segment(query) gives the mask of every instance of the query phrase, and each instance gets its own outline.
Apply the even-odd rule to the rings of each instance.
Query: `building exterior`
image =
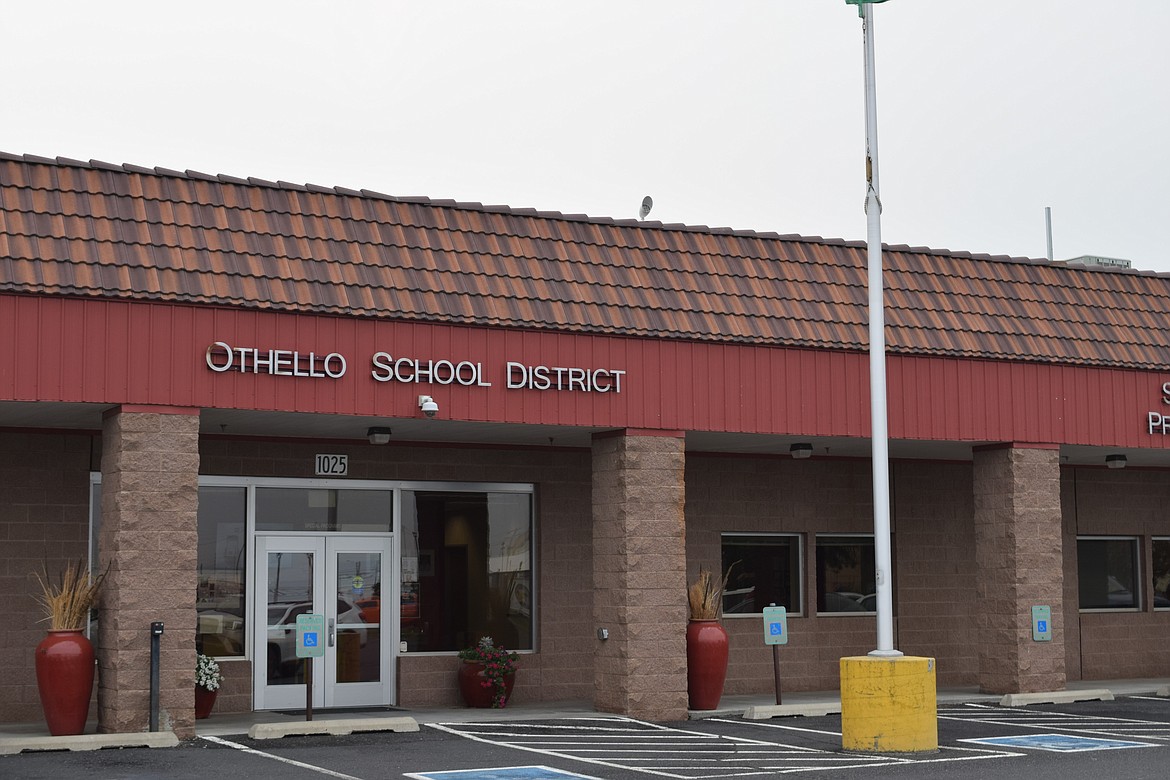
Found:
[[[303,670],[292,649],[296,614],[319,611],[329,620],[327,656],[314,670],[317,707],[455,704],[455,652],[485,634],[522,653],[516,700],[591,700],[599,709],[654,719],[682,718],[686,711],[685,586],[700,566],[731,571],[723,619],[732,639],[727,693],[771,691],[772,655],[761,639],[759,611],[770,602],[788,607],[791,638],[782,661],[787,691],[836,688],[838,658],[872,650],[874,631],[864,245],[842,241],[548,213],[103,163],[0,154],[0,369],[0,593],[14,609],[0,652],[0,719],[39,718],[32,652],[40,638],[32,573],[86,556],[109,575],[93,632],[100,670],[95,706],[103,731],[146,729],[150,624],[161,620],[163,723],[191,736],[195,647],[218,657],[228,677],[218,712],[303,706]],[[937,659],[938,683],[1009,692],[1061,689],[1068,680],[1170,675],[1164,639],[1170,626],[1170,347],[1164,339],[1170,277],[893,245],[885,253],[896,647]],[[1033,641],[1031,606],[1051,608],[1052,640]]]

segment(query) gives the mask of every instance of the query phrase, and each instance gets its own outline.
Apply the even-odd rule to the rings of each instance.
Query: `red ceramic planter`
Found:
[[[484,676],[484,666],[479,663],[468,661],[462,661],[458,671],[458,681],[461,694],[467,706],[475,708],[491,708],[493,699],[496,692],[494,686],[485,687],[481,684],[488,679]],[[505,706],[511,695],[515,681],[515,672],[504,677],[505,689]]]
[[[688,690],[689,708],[693,710],[713,710],[718,708],[723,689],[728,663],[728,634],[717,620],[691,620],[688,625],[686,637],[688,669]]]
[[[52,736],[81,735],[84,731],[89,708],[95,671],[93,646],[80,630],[51,630],[35,651],[35,665],[38,688],[46,721]]]
[[[209,717],[217,696],[218,690],[212,691],[197,685],[195,689],[195,719],[205,719]]]

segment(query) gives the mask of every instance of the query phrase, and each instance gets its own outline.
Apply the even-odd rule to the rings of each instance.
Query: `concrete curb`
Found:
[[[816,717],[839,713],[841,712],[841,704],[837,703],[824,703],[781,705],[759,705],[748,707],[743,714],[743,718],[749,720],[761,720],[779,717],[801,716]]]
[[[1050,692],[1006,694],[1000,701],[1000,706],[1009,707],[1017,707],[1045,703],[1067,703],[1090,700],[1113,701],[1115,696],[1109,689],[1090,689],[1088,690],[1070,690]]]
[[[405,717],[384,718],[334,719],[300,722],[255,724],[248,730],[248,737],[255,739],[274,739],[289,736],[318,735],[330,735],[337,736],[360,732],[390,731],[395,732],[419,732],[419,725],[413,718]]]
[[[1157,690],[1156,695],[1160,697],[1170,697],[1170,686],[1163,686]]]
[[[142,732],[140,733],[117,733],[68,736],[16,737],[0,738],[0,754],[14,754],[23,752],[52,751],[89,751],[107,748],[156,747],[175,747],[180,743],[174,732]]]

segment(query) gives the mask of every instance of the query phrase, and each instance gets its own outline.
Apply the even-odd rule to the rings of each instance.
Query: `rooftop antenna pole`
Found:
[[[884,300],[880,219],[881,205],[879,191],[876,92],[874,54],[873,9],[870,1],[864,0],[858,5],[864,32],[866,114],[866,180],[867,248],[872,459],[877,616],[877,646],[869,656],[896,657],[903,654],[894,648],[892,600],[892,569],[889,476],[886,363],[884,328]]]
[[[1047,241],[1047,260],[1051,263],[1054,259],[1052,234],[1051,211],[1051,207],[1045,206],[1046,237]]]

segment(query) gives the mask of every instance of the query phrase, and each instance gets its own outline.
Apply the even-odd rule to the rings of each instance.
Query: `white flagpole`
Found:
[[[877,648],[869,656],[902,656],[901,652],[894,649],[893,626],[889,475],[883,285],[880,218],[881,204],[879,193],[877,123],[874,57],[873,6],[864,1],[859,7],[864,31],[866,104],[866,165],[867,187],[866,199],[867,231],[870,391],[875,553],[877,608]]]

